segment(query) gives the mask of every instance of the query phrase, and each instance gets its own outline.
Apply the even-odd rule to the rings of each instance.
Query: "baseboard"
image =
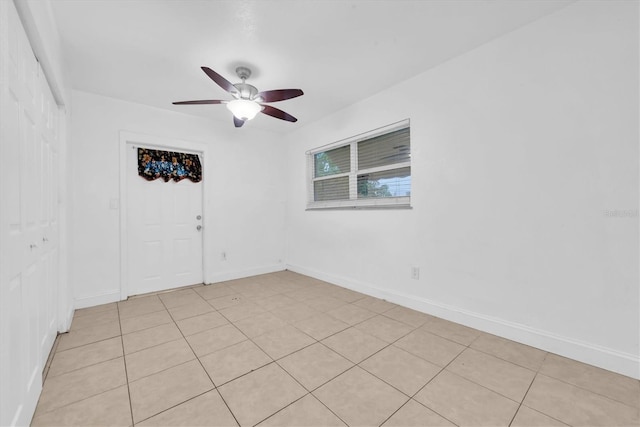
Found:
[[[282,264],[275,264],[272,265],[215,274],[205,281],[208,283],[214,283],[248,277],[262,274],[266,274],[284,270],[286,265]],[[121,301],[121,295],[119,289],[102,293],[102,294],[92,296],[76,298],[74,300],[74,310],[114,302]],[[73,309],[71,315],[73,316]]]
[[[60,325],[60,329],[58,332],[62,333],[70,331],[69,330],[73,319],[75,308],[70,306],[72,304],[68,304],[70,305],[69,309],[66,314],[62,324]]]
[[[410,308],[473,328],[585,363],[640,380],[640,356],[622,352],[594,344],[574,339],[506,320],[473,312],[419,297],[399,292],[394,292],[351,279],[328,274],[300,266],[287,264],[286,269],[302,274]]]
[[[87,297],[74,298],[74,310],[99,305],[120,301],[120,289],[102,293],[98,295]]]
[[[253,268],[233,271],[214,274],[205,282],[208,284],[249,277],[258,275],[271,273],[281,271],[285,269],[285,264],[275,264],[273,265]]]

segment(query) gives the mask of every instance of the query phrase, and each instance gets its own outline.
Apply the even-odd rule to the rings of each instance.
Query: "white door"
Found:
[[[59,255],[58,193],[58,123],[59,119],[58,108],[44,74],[40,68],[38,100],[39,116],[38,137],[40,141],[37,150],[40,159],[39,163],[40,169],[37,195],[38,199],[37,231],[36,236],[40,248],[39,261],[42,265],[42,280],[38,294],[40,311],[39,313],[40,349],[41,365],[45,365],[57,334],[58,268]]]
[[[0,1],[0,198],[0,363],[0,425],[28,425],[34,412],[42,385],[42,371],[56,335],[57,269],[58,254],[57,187],[57,131],[58,110],[43,73],[32,51],[13,2]]]
[[[127,263],[128,295],[134,295],[201,283],[203,282],[202,233],[202,182],[195,183],[187,179],[178,182],[159,179],[148,181],[138,175],[137,152],[138,144],[127,144],[126,150],[127,168],[127,206]],[[160,147],[144,147],[154,149],[163,149]]]

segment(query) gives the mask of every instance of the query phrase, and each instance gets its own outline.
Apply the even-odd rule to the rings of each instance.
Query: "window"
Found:
[[[410,207],[411,169],[410,131],[409,120],[401,122],[307,152],[309,173],[308,190],[308,209],[376,207]]]

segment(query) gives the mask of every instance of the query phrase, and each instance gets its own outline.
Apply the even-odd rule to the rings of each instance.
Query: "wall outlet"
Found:
[[[419,275],[420,271],[419,267],[412,267],[411,270],[411,278],[417,280],[419,279]]]
[[[222,261],[226,261],[227,260],[227,256],[226,252],[222,251],[224,252],[221,252],[221,256],[220,258]]]

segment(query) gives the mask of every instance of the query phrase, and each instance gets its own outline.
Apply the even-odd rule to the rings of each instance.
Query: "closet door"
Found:
[[[38,188],[38,221],[35,239],[41,247],[38,261],[42,263],[43,282],[39,284],[40,289],[38,306],[40,307],[39,318],[40,326],[39,331],[41,364],[45,364],[57,333],[58,269],[58,224],[57,220],[58,204],[58,169],[57,164],[58,134],[58,109],[51,91],[42,71],[40,69],[39,82],[40,90],[38,94],[39,103],[38,108],[39,119],[38,136],[40,143],[37,147],[37,155],[40,160],[40,172],[36,177]]]
[[[56,335],[57,269],[57,206],[55,170],[56,154],[57,107],[22,26],[13,2],[0,0],[0,201],[0,319],[0,425],[29,425],[42,387],[42,370]]]

